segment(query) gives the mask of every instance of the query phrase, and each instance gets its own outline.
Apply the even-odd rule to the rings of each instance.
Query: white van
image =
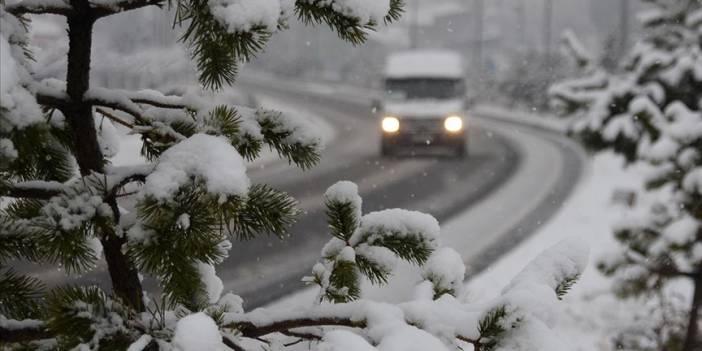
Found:
[[[439,146],[450,151],[458,157],[464,157],[466,153],[467,136],[466,107],[466,88],[463,61],[460,55],[450,51],[413,50],[394,54],[388,57],[383,76],[384,94],[382,99],[376,100],[374,108],[379,116],[382,139],[381,148],[382,155],[392,155],[401,148],[423,146]]]

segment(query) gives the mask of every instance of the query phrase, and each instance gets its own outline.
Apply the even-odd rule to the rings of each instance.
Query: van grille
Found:
[[[439,118],[424,118],[420,119],[401,119],[401,129],[406,132],[415,133],[438,133],[443,131],[443,120]]]

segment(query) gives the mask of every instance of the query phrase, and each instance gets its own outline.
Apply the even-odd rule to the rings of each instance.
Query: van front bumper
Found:
[[[441,145],[452,146],[465,144],[467,138],[465,131],[454,133],[447,132],[439,133],[398,133],[383,133],[382,140],[383,144],[387,146],[436,146]]]

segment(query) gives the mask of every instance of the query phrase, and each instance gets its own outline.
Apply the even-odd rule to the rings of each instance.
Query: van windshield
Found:
[[[385,90],[386,98],[393,100],[430,99],[450,99],[462,97],[465,93],[465,87],[462,79],[428,78],[409,78],[407,79],[388,79],[385,83]]]

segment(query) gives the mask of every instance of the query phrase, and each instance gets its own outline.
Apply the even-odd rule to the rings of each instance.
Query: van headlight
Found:
[[[382,119],[382,130],[388,133],[394,133],[398,131],[399,131],[400,126],[400,122],[398,118],[396,117],[391,116],[387,116]]]
[[[452,132],[458,132],[462,130],[463,128],[463,120],[461,117],[457,116],[448,116],[444,121],[444,127],[447,131]]]

